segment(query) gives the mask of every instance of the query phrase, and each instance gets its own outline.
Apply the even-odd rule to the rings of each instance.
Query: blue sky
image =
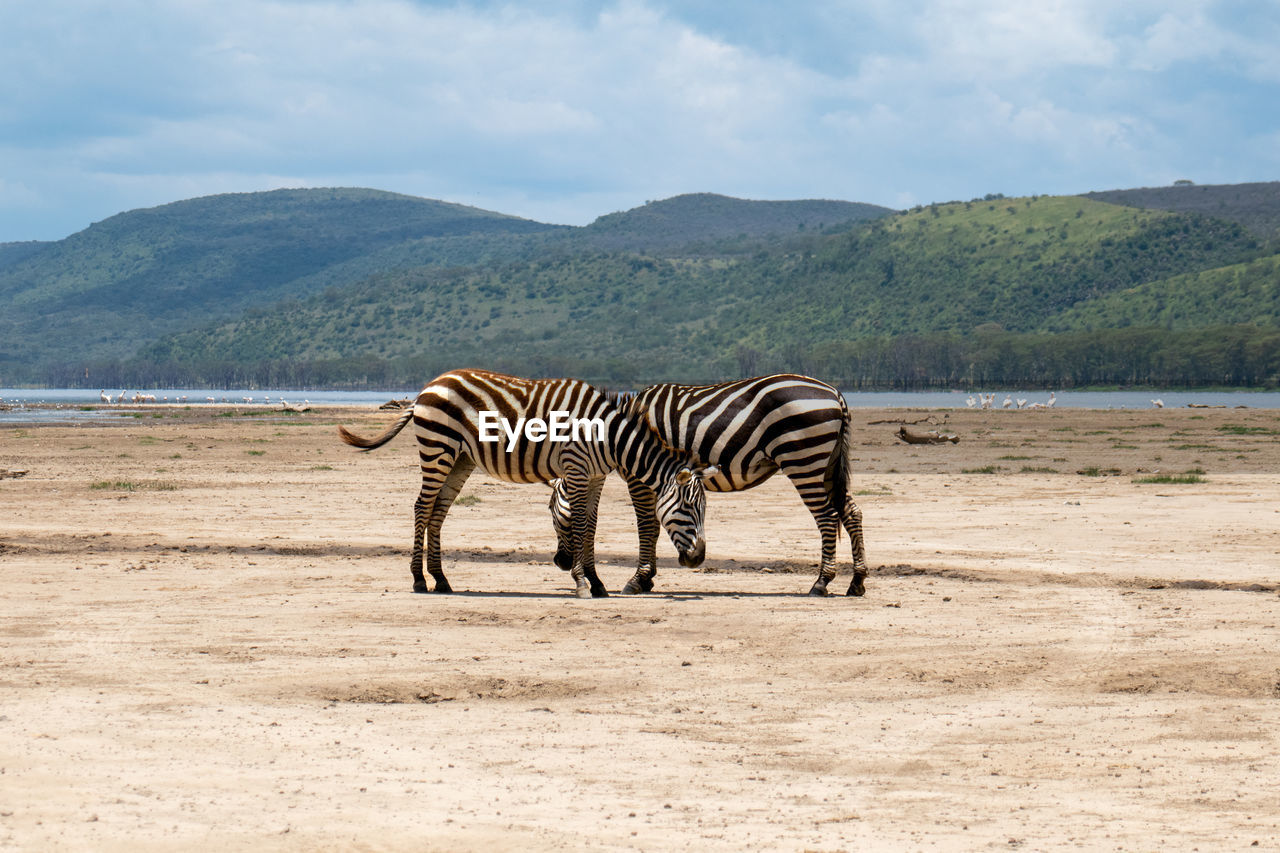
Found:
[[[681,193],[705,191],[761,199],[834,198],[898,207],[984,195],[1063,194],[1173,182],[1228,183],[1280,180],[1280,4],[1268,0],[881,0],[797,3],[634,0],[524,3],[393,0],[4,0],[0,5],[0,240],[59,239],[119,211],[208,194],[310,186],[364,186],[463,203],[551,222],[585,225],[598,216]]]

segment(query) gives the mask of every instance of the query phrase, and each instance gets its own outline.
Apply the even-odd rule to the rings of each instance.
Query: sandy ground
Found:
[[[234,418],[226,409],[148,409],[99,424],[0,427],[0,468],[28,474],[0,480],[0,848],[28,850],[589,850],[1280,849],[1280,411],[954,411],[944,426],[962,436],[959,445],[911,446],[896,441],[894,419],[943,418],[940,411],[854,410],[854,467],[872,571],[865,598],[808,598],[819,549],[814,525],[786,481],[709,500],[707,565],[681,570],[666,539],[654,594],[581,601],[549,559],[554,544],[542,489],[473,477],[444,529],[445,568],[457,595],[412,595],[407,564],[416,459],[410,434],[366,455],[338,443],[337,422],[371,434],[392,416],[357,409]],[[606,489],[597,549],[605,584],[618,590],[631,573],[636,540],[624,486],[615,477]],[[1140,478],[1195,469],[1202,483],[1143,483]],[[847,586],[848,544],[842,540],[838,591]]]

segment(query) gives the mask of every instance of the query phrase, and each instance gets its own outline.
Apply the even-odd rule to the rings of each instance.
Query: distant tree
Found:
[[[740,377],[747,378],[759,375],[759,366],[761,353],[753,347],[739,344],[734,351]]]

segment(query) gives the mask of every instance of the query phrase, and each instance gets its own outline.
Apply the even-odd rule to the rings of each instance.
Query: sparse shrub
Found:
[[[111,481],[98,481],[90,484],[90,489],[94,490],[131,492],[144,490],[167,491],[174,491],[178,489],[177,485],[171,482],[163,481]]]
[[[1188,472],[1180,474],[1158,474],[1134,479],[1133,483],[1142,484],[1192,484],[1206,482],[1201,473]]]

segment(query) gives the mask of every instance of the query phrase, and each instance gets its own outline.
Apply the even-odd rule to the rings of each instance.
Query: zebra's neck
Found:
[[[678,470],[689,463],[686,455],[668,448],[646,424],[643,418],[618,410],[610,425],[611,448],[614,456],[613,463],[627,480],[638,480],[656,491],[661,484],[675,475]]]

